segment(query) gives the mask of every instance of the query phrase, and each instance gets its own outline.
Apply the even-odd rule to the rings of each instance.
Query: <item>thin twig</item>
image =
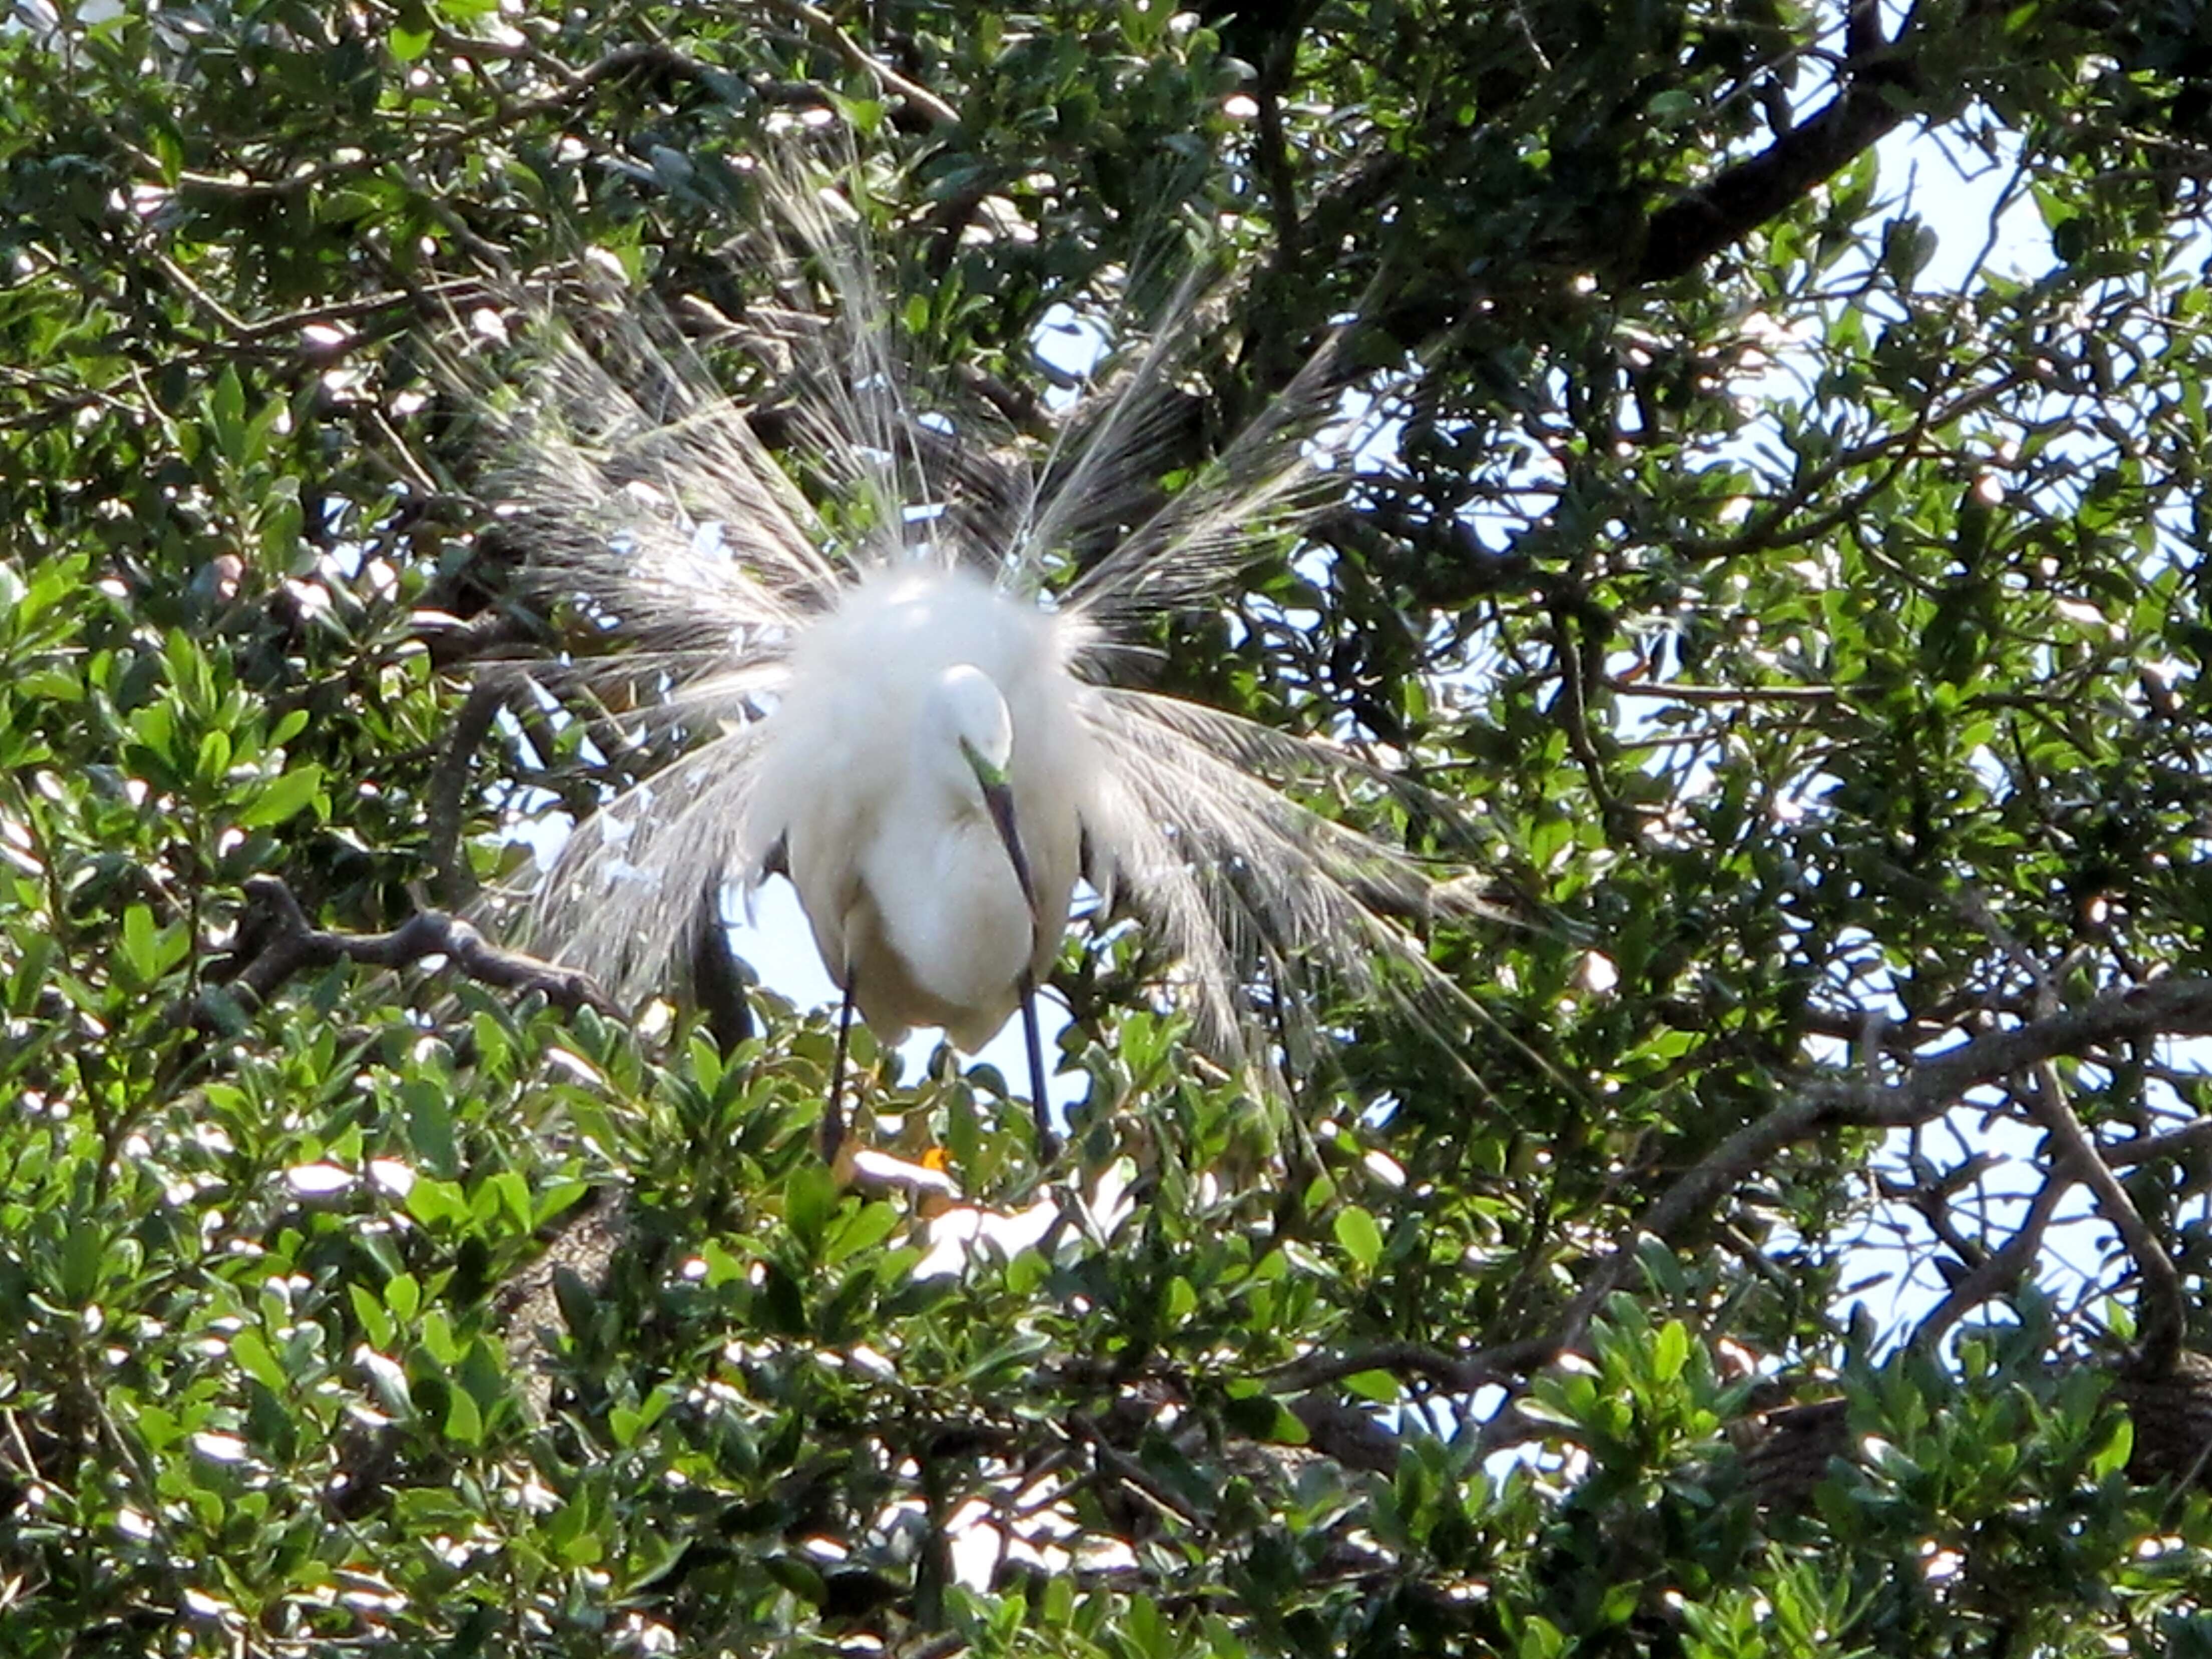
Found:
[[[1086,1414],[1079,1413],[1068,1419],[1068,1427],[1092,1449],[1102,1468],[1125,1486],[1166,1513],[1194,1528],[1204,1526],[1204,1518],[1187,1503],[1157,1480],[1136,1458],[1112,1445],[1098,1425]]]
[[[2180,1277],[2154,1231],[2143,1220],[2127,1192],[2097,1150],[2071,1105],[2056,1066],[2046,1059],[2034,1068],[2033,1086],[2024,1092],[2029,1113],[2046,1128],[2057,1152],[2059,1167],[2075,1170],[2095,1197],[2100,1211],[2115,1229],[2142,1277],[2142,1364],[2151,1375],[2163,1375],[2178,1350],[2185,1328],[2188,1304]]]
[[[1999,1249],[1985,1255],[1949,1287],[1944,1297],[1915,1329],[1910,1346],[1931,1351],[1950,1328],[1974,1307],[2011,1289],[2032,1269],[2043,1238],[2063,1196],[2074,1187],[2077,1177],[2070,1163],[2053,1170],[2037,1194],[2022,1224]]]
[[[957,125],[959,113],[941,97],[872,56],[829,15],[805,0],[768,0],[772,9],[801,23],[827,40],[835,51],[851,66],[872,78],[882,90],[895,94],[938,126]]]
[[[1835,702],[1846,695],[1843,688],[1826,684],[1727,686],[1659,680],[1635,680],[1617,675],[1607,675],[1601,682],[1606,690],[1620,696],[1687,702],[1735,704],[1762,702]]]

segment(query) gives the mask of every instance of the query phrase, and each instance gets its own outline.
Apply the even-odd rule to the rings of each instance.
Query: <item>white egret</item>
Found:
[[[1368,982],[1379,959],[1409,965],[1416,983],[1443,984],[1403,920],[1429,913],[1443,892],[1407,857],[1318,815],[1275,787],[1293,775],[1377,776],[1341,750],[1127,684],[1127,639],[1164,614],[1218,605],[1231,578],[1318,499],[1299,449],[1331,387],[1317,362],[1197,478],[1163,493],[1177,371],[1200,324],[1188,295],[1136,361],[1073,410],[1039,465],[964,399],[906,363],[860,250],[829,227],[817,197],[786,188],[805,258],[780,256],[785,298],[819,279],[829,292],[747,325],[777,377],[772,409],[722,395],[689,354],[616,317],[596,351],[561,336],[547,376],[506,423],[503,493],[548,596],[580,603],[616,649],[576,664],[646,690],[645,719],[678,722],[696,746],[575,830],[537,902],[562,952],[625,997],[660,990],[700,927],[722,925],[699,895],[790,877],[830,978],[843,990],[837,1070],[854,1007],[886,1042],[930,1026],[971,1052],[1022,1011],[1042,1154],[1051,1155],[1033,995],[1062,946],[1079,880],[1133,914],[1176,960],[1201,1038],[1227,1058],[1243,1055],[1246,987],[1318,966]],[[833,1158],[844,1127],[834,1079],[823,1138]],[[778,453],[758,433],[773,417]]]

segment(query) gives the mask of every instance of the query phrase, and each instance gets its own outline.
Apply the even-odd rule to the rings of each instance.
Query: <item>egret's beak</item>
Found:
[[[1033,939],[1042,924],[1032,875],[1020,838],[1009,780],[1002,769],[989,763],[963,739],[961,745],[977,778],[989,815],[1006,852],[1023,897],[1031,915]],[[1036,985],[1031,969],[1025,963],[1016,980],[1030,1073],[1031,1103],[1039,1158],[1048,1166],[1057,1159],[1061,1142],[1051,1124],[1036,1004]]]
[[[1009,780],[1003,770],[992,765],[963,742],[963,747],[980,783],[988,811],[1006,851],[1021,893],[1034,918],[1038,903],[1029,864],[1020,839]]]

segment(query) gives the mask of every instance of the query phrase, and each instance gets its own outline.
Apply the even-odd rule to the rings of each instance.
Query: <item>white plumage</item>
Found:
[[[778,839],[825,965],[838,984],[850,983],[860,1014],[887,1043],[916,1025],[944,1027],[959,1048],[980,1048],[1014,1012],[1022,971],[1042,980],[1060,950],[1078,877],[1083,826],[1107,821],[1095,741],[1081,714],[1087,692],[1070,671],[1066,623],[963,569],[896,567],[870,574],[793,641],[786,691],[769,723],[784,734],[763,753],[743,867],[760,869]],[[1034,917],[961,744],[963,738],[1006,775],[1036,895]]]
[[[723,397],[687,352],[621,317],[593,319],[594,350],[556,331],[548,372],[506,422],[502,490],[545,594],[581,605],[611,649],[576,653],[575,672],[621,684],[641,722],[675,722],[696,746],[574,832],[536,903],[544,933],[621,995],[662,990],[721,886],[790,875],[830,976],[884,1039],[936,1025],[969,1050],[988,1041],[1054,963],[1079,878],[1136,915],[1171,957],[1203,1040],[1230,1059],[1243,1055],[1247,988],[1323,968],[1367,984],[1378,959],[1407,966],[1404,981],[1450,995],[1403,921],[1434,908],[1440,890],[1406,857],[1293,801],[1277,787],[1293,776],[1383,782],[1343,750],[1125,684],[1130,634],[1161,615],[1217,606],[1231,578],[1321,499],[1299,447],[1334,387],[1318,361],[1196,478],[1164,491],[1180,368],[1200,322],[1187,294],[1145,351],[1073,411],[1040,463],[986,420],[905,362],[864,257],[830,230],[812,195],[786,187],[784,204],[827,301],[786,307],[746,336],[784,371],[775,389],[781,459],[756,434],[761,406]],[[784,296],[805,289],[800,260],[779,253]],[[994,776],[1012,811],[1000,823],[988,794]]]

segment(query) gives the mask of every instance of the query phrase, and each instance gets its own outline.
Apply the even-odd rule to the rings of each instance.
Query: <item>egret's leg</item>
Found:
[[[844,1139],[846,1127],[842,1097],[843,1079],[848,1062],[850,1026],[854,1012],[854,996],[848,981],[842,1000],[829,1095],[821,1134],[823,1160],[834,1166]]]
[[[1050,1164],[1059,1156],[1060,1139],[1050,1127],[1034,983],[1030,975],[1024,971],[1018,982],[1023,1024],[1027,1047],[1037,1152],[1041,1164]]]

